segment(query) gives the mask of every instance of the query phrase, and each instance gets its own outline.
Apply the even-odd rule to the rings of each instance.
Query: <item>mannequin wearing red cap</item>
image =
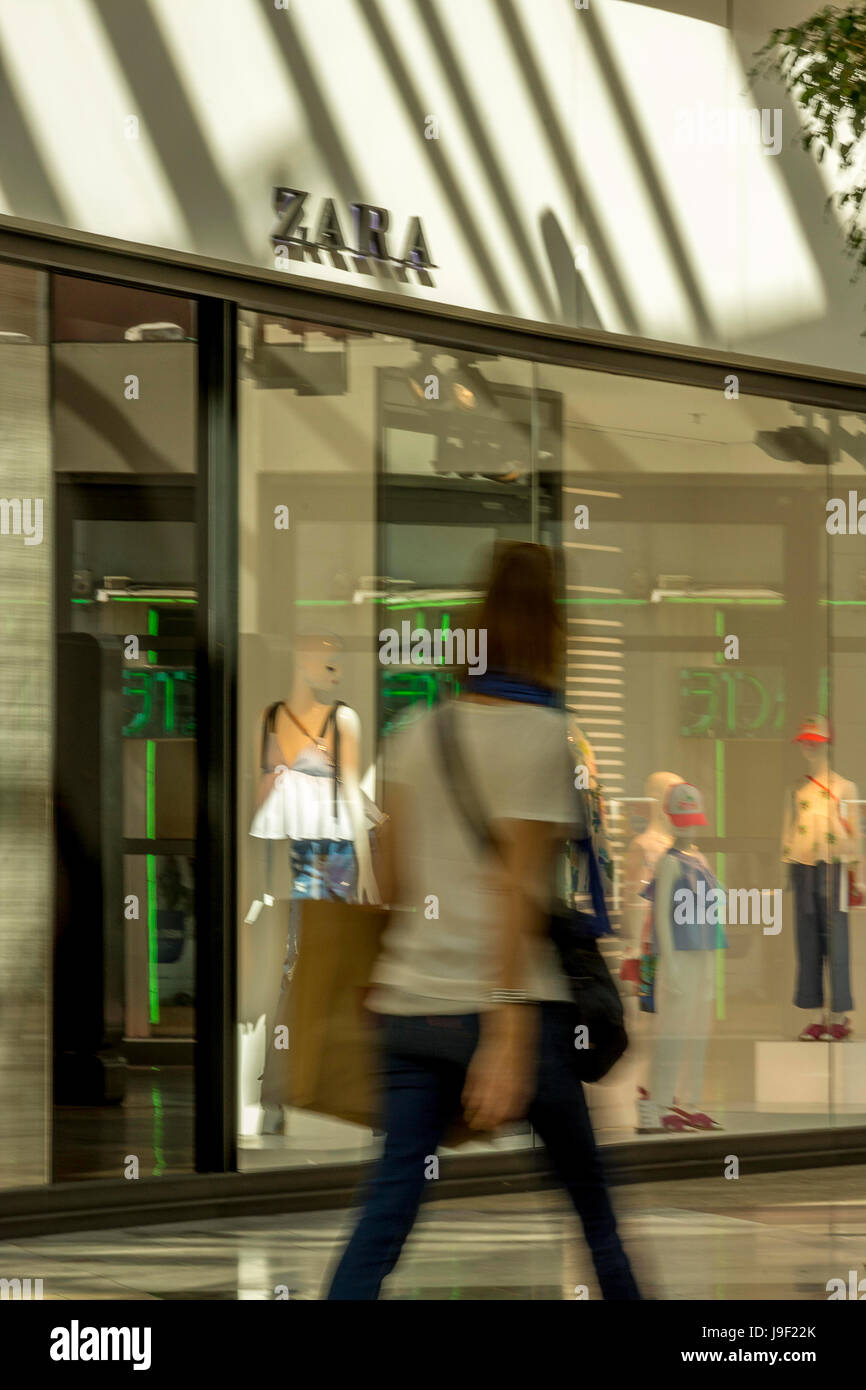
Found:
[[[659,771],[649,775],[644,788],[645,797],[651,802],[648,827],[630,841],[624,860],[623,934],[625,939],[624,960],[637,962],[640,957],[643,925],[646,917],[647,905],[642,895],[653,879],[659,859],[673,844],[673,834],[671,824],[664,810],[665,799],[670,788],[684,780],[680,775],[665,771]],[[637,968],[627,970],[624,963],[620,978],[637,980]]]
[[[826,718],[817,715],[804,721],[794,740],[801,746],[807,769],[805,777],[790,790],[785,806],[782,843],[782,861],[790,865],[790,883],[794,896],[798,968],[794,1004],[814,1015],[798,1035],[802,1041],[842,1041],[851,1032],[847,1011],[852,1009],[848,942],[849,868],[859,886],[862,849],[857,787],[830,768],[828,755],[833,733]],[[830,976],[830,1017],[825,1010],[825,965]]]
[[[673,833],[672,845],[660,859],[650,895],[653,903],[653,931],[657,961],[655,1001],[659,1029],[654,1042],[647,1093],[642,1091],[638,1106],[638,1133],[719,1130],[721,1126],[702,1109],[701,1101],[706,1053],[715,994],[715,946],[720,943],[716,930],[698,927],[698,939],[684,948],[673,927],[682,915],[676,901],[684,870],[716,882],[693,838],[692,827],[707,824],[699,791],[691,784],[679,782],[669,787],[665,800],[665,812]]]

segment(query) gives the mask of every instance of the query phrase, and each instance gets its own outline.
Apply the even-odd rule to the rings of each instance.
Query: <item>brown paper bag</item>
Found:
[[[380,950],[382,935],[388,920],[387,908],[326,900],[307,900],[302,906],[298,960],[290,987],[289,1026],[290,1093],[287,1102],[296,1107],[369,1127],[377,1127],[380,1121],[378,1034],[376,1018],[363,1007],[372,971]],[[457,1148],[467,1143],[490,1140],[491,1134],[470,1129],[461,1115],[457,1115],[443,1140],[444,1147]]]
[[[299,954],[290,989],[289,1018],[290,1105],[370,1127],[378,1123],[378,1065],[376,1051],[376,1021],[364,1008],[364,1000],[388,915],[386,908],[328,900],[304,902],[301,912]]]

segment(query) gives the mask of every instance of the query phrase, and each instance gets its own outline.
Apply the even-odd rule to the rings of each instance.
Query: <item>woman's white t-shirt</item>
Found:
[[[393,911],[372,978],[375,985],[367,1005],[376,1011],[395,1014],[476,1012],[491,1007],[489,994],[497,985],[497,927],[504,907],[495,854],[483,853],[456,805],[442,770],[434,723],[436,711],[421,716],[389,743],[388,781],[401,787],[401,824],[397,828],[403,909]],[[562,711],[513,701],[492,704],[456,701],[456,736],[469,778],[488,820],[531,820],[552,823],[559,839],[587,833],[576,821],[581,812],[567,740],[566,717]],[[545,935],[534,939],[526,987],[532,999],[567,1001],[571,998],[554,946]],[[545,908],[549,902],[549,869],[541,864],[535,883],[526,886]]]

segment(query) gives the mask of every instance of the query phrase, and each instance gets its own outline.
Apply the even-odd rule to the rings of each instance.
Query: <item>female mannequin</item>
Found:
[[[351,900],[380,902],[372,865],[367,820],[360,783],[360,720],[354,709],[335,701],[342,674],[336,658],[340,640],[323,634],[302,638],[297,650],[296,671],[289,700],[279,703],[274,711],[271,734],[266,738],[263,758],[262,732],[267,710],[263,711],[256,728],[256,765],[262,767],[258,806],[250,831],[255,838],[344,843],[352,846]],[[334,806],[333,794],[333,765],[339,738],[340,781]],[[292,897],[319,896],[314,893],[293,891]],[[274,796],[275,787],[284,794]]]
[[[322,633],[303,638],[298,644],[295,675],[289,700],[276,703],[263,711],[256,733],[256,765],[261,767],[259,799],[249,834],[264,841],[290,840],[291,880],[288,939],[273,1027],[287,1023],[289,987],[297,963],[300,935],[300,904],[307,899],[380,902],[370,851],[368,818],[360,785],[360,720],[355,710],[335,700],[342,673],[337,660],[340,640]],[[270,1030],[263,1077],[262,1102],[265,1108],[264,1132],[274,1133],[282,1130],[282,1106],[286,1092],[284,1066],[286,1051],[273,1047],[274,1029]]]

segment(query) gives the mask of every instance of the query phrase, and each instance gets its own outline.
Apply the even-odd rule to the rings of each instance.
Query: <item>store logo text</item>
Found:
[[[424,283],[431,283],[429,271],[435,269],[421,218],[414,216],[409,219],[400,255],[394,254],[389,247],[391,215],[387,208],[365,203],[351,203],[349,207],[354,230],[355,245],[351,247],[344,234],[335,200],[329,197],[323,198],[313,234],[305,220],[309,192],[301,190],[279,186],[273,189],[273,203],[278,219],[270,238],[278,260],[285,263],[287,251],[294,250],[296,257],[318,262],[321,253],[327,254],[338,269],[348,269],[347,256],[364,263],[370,260],[388,265],[404,274],[413,269]],[[363,269],[363,264],[354,268]]]

